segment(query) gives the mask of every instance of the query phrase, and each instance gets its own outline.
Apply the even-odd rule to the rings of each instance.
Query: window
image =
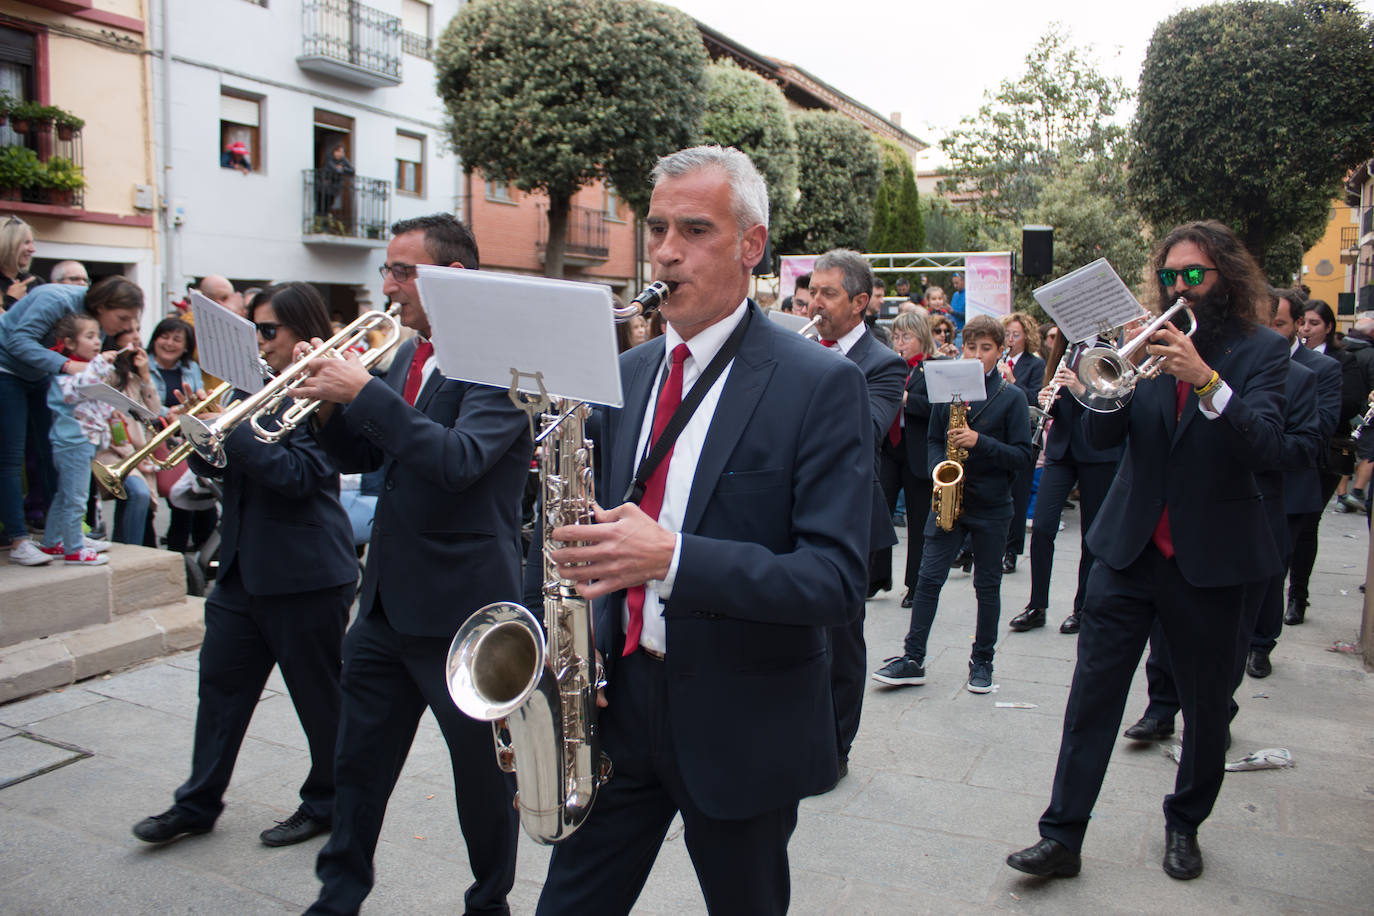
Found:
[[[492,201],[514,203],[509,182],[499,182],[489,178],[486,181],[486,198]]]
[[[260,131],[261,115],[261,99],[222,90],[221,99],[220,140],[220,167],[248,172],[263,172],[263,154]]]
[[[35,43],[34,34],[0,26],[0,89],[17,102],[30,101],[37,99],[35,72]],[[0,127],[0,146],[23,146],[32,144],[34,135],[22,136],[13,131],[8,123]]]
[[[424,139],[420,136],[397,131],[396,142],[396,187],[398,192],[424,196]]]
[[[607,179],[604,184],[603,213],[606,219],[618,222],[624,222],[619,213],[619,199],[618,194],[615,189]]]
[[[402,48],[405,53],[432,60],[431,9],[428,0],[402,0],[401,20],[402,26]]]

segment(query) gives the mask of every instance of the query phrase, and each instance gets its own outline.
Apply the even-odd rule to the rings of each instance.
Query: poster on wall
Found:
[[[779,296],[784,298],[795,294],[797,276],[810,273],[818,256],[809,255],[805,256],[784,256],[780,258],[779,274],[780,278],[780,287]]]
[[[965,321],[977,314],[985,314],[1000,318],[1011,313],[1013,306],[1011,253],[993,254],[970,254],[965,256]]]

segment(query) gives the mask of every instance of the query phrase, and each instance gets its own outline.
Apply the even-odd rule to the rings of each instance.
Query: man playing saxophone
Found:
[[[974,584],[978,607],[976,629],[966,689],[982,694],[992,692],[992,664],[1000,617],[1000,587],[1007,526],[1012,512],[1011,480],[1016,471],[1031,465],[1030,425],[1026,399],[1020,389],[1004,380],[997,369],[1005,335],[1001,323],[990,316],[974,316],[964,327],[963,357],[983,362],[985,397],[966,404],[964,423],[951,422],[952,407],[948,404],[932,405],[928,436],[929,465],[932,469],[964,450],[962,482],[946,489],[962,486],[959,511],[933,502],[926,529],[920,570],[913,597],[911,624],[901,656],[891,658],[872,678],[891,687],[924,684],[926,643],[951,562],[968,536],[971,540],[974,557]],[[939,501],[956,498],[955,492],[938,494]],[[954,521],[948,530],[941,523],[941,515]]]

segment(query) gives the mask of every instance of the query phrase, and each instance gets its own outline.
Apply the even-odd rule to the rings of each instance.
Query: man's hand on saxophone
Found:
[[[963,426],[949,430],[948,435],[948,440],[949,444],[962,449],[968,450],[973,448],[977,443],[979,436],[977,432],[967,426]]]
[[[570,545],[552,550],[550,555],[557,564],[560,575],[577,583],[577,592],[586,598],[593,599],[653,580],[662,580],[668,575],[676,545],[676,536],[662,527],[633,503],[626,503],[609,510],[595,507],[595,524],[562,526],[553,530],[553,539]]]

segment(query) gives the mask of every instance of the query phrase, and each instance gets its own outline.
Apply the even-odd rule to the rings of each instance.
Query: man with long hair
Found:
[[[1163,358],[1161,375],[1137,382],[1132,400],[1113,413],[1090,413],[1086,429],[1095,448],[1125,443],[1123,463],[1087,539],[1097,560],[1091,572],[1051,800],[1039,823],[1041,841],[1007,857],[1013,869],[1045,877],[1077,875],[1084,835],[1106,771],[1132,679],[1152,627],[1158,621],[1170,648],[1186,729],[1174,792],[1165,798],[1164,871],[1176,879],[1195,879],[1203,869],[1196,831],[1210,813],[1223,781],[1232,678],[1231,659],[1244,606],[1245,586],[1279,573],[1283,564],[1266,518],[1255,471],[1278,466],[1283,433],[1287,364],[1284,339],[1254,321],[1255,305],[1267,296],[1267,286],[1253,259],[1229,228],[1213,220],[1183,224],[1166,235],[1154,258],[1160,308],[1184,298],[1199,324],[1192,339],[1167,322],[1144,349]]]

